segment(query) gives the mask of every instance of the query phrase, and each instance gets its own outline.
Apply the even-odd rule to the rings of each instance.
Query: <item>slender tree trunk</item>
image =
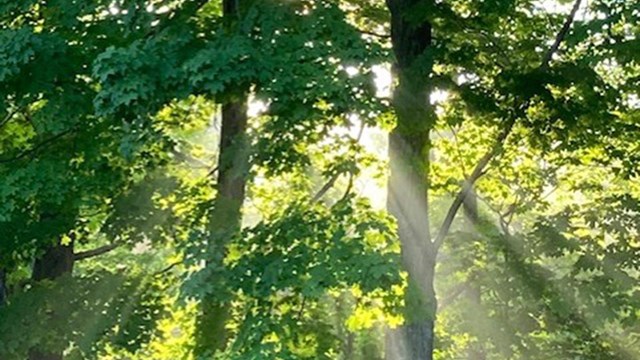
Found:
[[[245,188],[249,163],[247,145],[245,136],[247,123],[247,98],[246,93],[222,106],[222,123],[217,184],[217,193],[214,208],[209,217],[209,250],[210,258],[206,264],[213,269],[212,282],[220,282],[224,280],[215,275],[223,266],[228,240],[240,231],[242,215],[241,210],[245,195]],[[228,333],[225,326],[229,316],[229,301],[222,301],[220,294],[212,294],[205,297],[200,303],[201,311],[197,322],[196,337],[196,355],[204,357],[209,356],[219,350],[224,350],[228,339]]]
[[[32,281],[52,280],[72,272],[74,263],[73,243],[66,245],[59,244],[53,245],[46,249],[45,253],[40,257],[35,260],[32,272]],[[29,360],[62,360],[63,356],[62,351],[52,352],[46,352],[33,349],[29,354]]]
[[[242,214],[241,210],[244,199],[249,165],[248,148],[246,136],[247,123],[248,89],[247,85],[238,85],[235,89],[231,89],[222,107],[222,121],[218,163],[217,192],[214,206],[209,215],[209,231],[207,267],[212,268],[211,282],[224,285],[224,279],[220,272],[223,268],[229,240],[241,231]],[[195,336],[196,338],[195,354],[197,358],[209,358],[218,351],[225,351],[229,336],[226,325],[230,315],[230,306],[231,294],[207,294],[201,301]],[[241,8],[247,0],[222,0],[223,18],[228,30],[232,31],[241,13]]]
[[[0,268],[0,307],[2,307],[5,303],[7,301],[8,293],[6,281],[6,272],[4,269]]]
[[[473,320],[476,326],[473,327],[474,332],[478,335],[478,330],[482,329],[484,324],[480,323],[484,318],[484,314],[482,312],[481,288],[476,284],[471,284],[467,294],[467,298],[474,311],[477,311],[478,313]],[[486,360],[486,351],[485,344],[482,339],[476,337],[476,340],[469,345],[468,352],[468,360]]]
[[[433,283],[435,266],[436,250],[431,240],[429,226],[429,208],[428,201],[430,132],[434,124],[435,114],[429,103],[429,93],[428,76],[431,70],[431,65],[425,56],[431,44],[431,26],[428,22],[412,23],[406,17],[419,0],[386,0],[391,14],[391,37],[396,60],[394,71],[398,81],[393,97],[393,104],[398,123],[389,136],[390,179],[388,185],[388,210],[398,221],[398,234],[402,248],[403,265],[409,276],[409,286],[405,295],[405,324],[400,328],[388,331],[386,340],[385,355],[387,360],[429,360],[433,359],[434,337],[434,326],[437,304]]]

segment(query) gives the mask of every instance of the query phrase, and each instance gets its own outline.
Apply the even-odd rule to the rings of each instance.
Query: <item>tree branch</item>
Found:
[[[438,312],[443,310],[450,305],[463,293],[469,288],[469,284],[467,281],[460,283],[458,283],[452,290],[443,300],[438,302]]]
[[[42,148],[70,133],[75,129],[69,129],[53,136],[47,139],[36,145],[31,149],[25,150],[13,157],[4,159],[0,159],[0,163],[8,163],[19,160],[27,156],[35,153]]]
[[[350,194],[354,184],[354,172],[350,172],[349,174],[349,178],[347,186],[343,195],[340,200],[341,201],[345,200],[349,195]]]
[[[183,263],[182,259],[181,261],[177,261],[170,264],[164,268],[152,274],[155,276],[158,276],[163,274],[171,270],[175,267],[182,264]]]
[[[448,233],[455,217],[464,200],[476,182],[484,173],[485,168],[494,157],[498,153],[502,150],[503,144],[513,128],[515,124],[515,117],[514,117],[508,121],[506,125],[498,135],[494,144],[488,152],[479,160],[470,176],[465,180],[462,188],[457,194],[446,215],[442,225],[434,241],[435,248],[438,249],[441,245]]]
[[[545,55],[542,62],[540,68],[543,69],[547,68],[553,56],[558,50],[560,45],[565,38],[568,33],[573,22],[576,14],[581,4],[581,0],[576,0],[571,11],[567,17],[561,29],[557,35],[554,42]]]
[[[465,198],[476,182],[484,173],[485,168],[489,163],[502,149],[504,142],[512,130],[518,117],[517,112],[509,118],[503,130],[499,133],[493,146],[479,161],[471,174],[464,182],[463,186],[454,199],[434,241],[434,245],[437,250],[442,244],[449,231],[453,221],[457,213]],[[569,31],[582,0],[576,0],[572,9],[556,37],[554,42],[543,59],[539,69],[547,68],[553,55],[557,50]],[[522,111],[527,107],[526,102],[516,108]]]
[[[509,227],[510,225],[510,219],[508,220],[504,217],[509,215],[506,214],[511,211],[511,215],[514,212],[510,209],[515,209],[518,203],[513,203],[509,208],[504,214],[499,210],[492,205],[489,200],[481,196],[477,195],[477,198],[481,200],[489,209],[495,213],[497,217],[504,234],[510,235]]]
[[[338,172],[329,179],[323,186],[313,197],[311,200],[312,203],[315,203],[319,201],[333,186],[342,172]]]
[[[318,192],[314,196],[311,200],[312,204],[320,200],[334,185],[337,180],[344,172],[338,172],[330,178]],[[350,176],[348,185],[345,193],[342,198],[343,199],[347,197],[353,185],[353,180],[354,175],[352,171],[349,171]],[[359,128],[357,136],[354,140],[358,143],[361,141],[364,131],[365,126],[365,122],[362,121]]]
[[[74,254],[74,261],[78,261],[87,259],[101,255],[109,252],[115,249],[121,245],[114,243],[108,245],[102,246],[94,249],[81,252]]]
[[[383,34],[371,31],[360,29],[358,29],[356,30],[362,34],[380,38],[383,39],[390,39],[392,35],[388,34]]]
[[[5,125],[17,114],[20,109],[18,108],[17,108],[12,111],[8,113],[2,121],[0,121],[0,128],[1,128]]]

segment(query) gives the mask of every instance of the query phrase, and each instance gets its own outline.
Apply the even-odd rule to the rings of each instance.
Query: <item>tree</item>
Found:
[[[485,174],[487,166],[502,152],[510,134],[521,127],[532,136],[542,133],[560,137],[563,145],[571,142],[571,147],[589,146],[588,142],[599,141],[594,138],[587,140],[576,132],[580,122],[589,122],[595,126],[604,118],[611,119],[607,112],[620,107],[607,99],[624,98],[622,92],[614,95],[602,76],[593,70],[597,63],[591,62],[577,45],[582,39],[583,26],[589,27],[590,19],[584,19],[574,32],[569,32],[582,2],[574,2],[547,51],[542,53],[538,50],[554,27],[541,21],[540,12],[531,3],[510,1],[492,3],[495,8],[468,3],[452,5],[425,1],[388,1],[391,17],[391,28],[398,82],[394,97],[394,106],[397,117],[396,129],[390,134],[390,154],[392,174],[389,184],[390,210],[398,219],[406,269],[410,276],[426,283],[413,285],[416,290],[409,290],[404,301],[408,309],[414,306],[423,310],[422,320],[413,319],[419,311],[413,309],[404,328],[390,336],[389,358],[433,358],[433,324],[436,306],[433,283],[436,254],[448,235],[455,217],[477,180]],[[433,110],[428,104],[430,92],[447,88],[454,96],[449,126],[459,126],[462,120],[498,126],[496,138],[486,153],[477,159],[470,172],[461,179],[462,188],[456,192],[436,235],[431,241],[429,227],[429,204],[427,194],[433,186],[429,170],[433,165],[429,157],[430,135],[438,126]],[[540,106],[548,111],[546,121],[556,120],[564,125],[550,130],[548,124],[533,120]],[[556,91],[571,85],[580,87],[581,97],[564,97]],[[580,69],[589,76],[582,79],[574,78],[569,69]],[[500,57],[506,47],[518,62],[514,63]],[[633,6],[622,3],[614,12],[628,13]],[[570,47],[561,57],[557,53],[564,43]],[[532,28],[539,25],[535,38],[526,30]],[[548,144],[547,139],[535,138],[543,144]],[[609,5],[597,4],[602,7],[612,10]],[[507,12],[513,12],[509,18],[503,16]]]
[[[388,191],[388,209],[398,220],[398,235],[402,244],[403,264],[409,275],[409,287],[405,296],[406,314],[403,330],[390,335],[386,350],[388,359],[431,359],[433,348],[433,330],[437,305],[433,284],[435,272],[436,252],[431,240],[429,227],[428,174],[428,160],[430,145],[430,132],[435,119],[433,109],[428,102],[430,88],[426,80],[433,64],[428,53],[432,39],[432,28],[429,22],[412,22],[407,19],[407,12],[419,2],[411,1],[389,1],[388,5],[391,13],[391,35],[396,62],[394,68],[399,80],[393,95],[393,104],[397,118],[397,124],[389,136],[389,153],[391,172]]]
[[[87,4],[52,2],[44,4],[29,1],[18,4],[13,2],[2,3],[2,67],[1,86],[3,119],[2,124],[2,221],[1,264],[7,273],[18,272],[35,258],[30,282],[39,289],[10,296],[3,315],[8,319],[22,313],[18,299],[29,299],[35,313],[31,318],[40,328],[27,330],[28,338],[17,328],[3,331],[7,338],[3,345],[2,358],[25,358],[27,350],[31,359],[60,359],[71,338],[84,334],[88,340],[93,338],[84,327],[70,329],[56,316],[68,309],[64,302],[74,303],[69,299],[52,296],[48,299],[42,292],[52,280],[71,294],[77,284],[67,281],[76,261],[104,253],[116,247],[116,242],[134,243],[124,233],[109,237],[108,228],[118,214],[113,205],[147,174],[147,170],[161,164],[166,158],[165,151],[169,142],[158,130],[136,128],[145,117],[136,118],[122,112],[116,117],[106,109],[98,93],[97,79],[100,74],[98,62],[107,60],[112,45],[130,38],[142,37],[149,29],[148,20],[160,15],[148,13],[146,19],[133,19],[125,25],[119,16],[110,17],[103,14],[109,5],[98,2]],[[98,244],[104,241],[103,233],[111,243],[85,252],[76,252],[77,245]],[[118,312],[117,297],[122,294],[110,294],[99,301]],[[12,285],[16,294],[28,288],[19,283]],[[113,319],[106,319],[106,330],[114,326]],[[43,328],[41,324],[50,324],[61,331]],[[100,79],[107,85],[107,78],[116,72]],[[135,26],[136,21],[146,26]],[[122,98],[113,100],[122,103]]]
[[[214,270],[210,281],[221,281],[215,278],[223,275],[220,269],[224,267],[224,259],[227,253],[227,243],[240,231],[242,220],[241,210],[245,197],[245,190],[249,167],[249,155],[247,135],[247,108],[249,83],[241,81],[232,85],[223,98],[220,145],[217,169],[216,198],[209,219],[209,253],[211,257],[206,265]],[[211,355],[217,351],[224,350],[228,337],[226,327],[230,314],[229,297],[219,295],[207,294],[201,301],[200,305],[202,314],[198,320],[197,331],[196,356]],[[239,21],[244,14],[244,5],[235,0],[224,0],[222,5],[223,11],[222,17],[229,32],[236,33]]]
[[[369,65],[377,56],[370,44],[361,39],[359,32],[345,21],[343,12],[334,4],[322,1],[296,4],[273,4],[266,2],[254,2],[243,5],[233,27],[217,31],[201,50],[202,57],[197,56],[188,65],[194,69],[193,79],[196,91],[223,98],[236,96],[238,86],[245,91],[251,86],[254,97],[270,104],[262,119],[254,145],[252,167],[264,170],[264,177],[292,176],[296,180],[306,176],[312,164],[311,154],[326,139],[333,141],[323,145],[330,151],[337,153],[335,160],[321,163],[322,171],[329,179],[309,202],[308,190],[304,197],[283,197],[294,204],[282,204],[291,214],[277,210],[282,220],[274,219],[242,235],[230,230],[221,237],[220,230],[229,230],[229,225],[237,222],[228,216],[235,213],[218,204],[221,214],[214,207],[208,226],[194,229],[194,237],[211,236],[226,239],[226,248],[245,247],[244,237],[254,238],[258,242],[272,237],[261,232],[292,224],[290,218],[300,221],[299,214],[309,214],[310,220],[334,218],[317,208],[317,203],[342,175],[354,174],[359,170],[355,162],[358,150],[353,140],[340,137],[330,138],[328,134],[332,128],[348,123],[350,115],[360,117],[363,126],[372,124],[379,111],[375,102]],[[244,272],[225,262],[225,251],[217,246],[204,252],[218,260],[197,272],[187,286],[194,291],[194,296],[215,298],[217,302],[228,303],[234,299],[247,308],[240,310],[251,313],[277,302],[281,305],[299,300],[245,288],[247,272],[251,274],[264,272],[265,260],[252,254],[249,246],[246,254],[235,260]],[[200,353],[226,349],[232,353],[250,350],[261,351],[257,345],[271,335],[257,330],[251,338],[238,337],[260,321],[238,324],[240,330],[233,334],[230,349],[224,342],[203,347]],[[357,284],[357,279],[352,277],[317,282],[300,306],[312,308],[326,290]],[[326,276],[326,266],[313,261],[300,269],[298,282],[309,276]],[[321,251],[306,241],[306,232],[296,233],[287,231],[286,241],[290,244],[300,241],[313,252]],[[225,160],[245,156],[240,148],[233,148],[225,157],[221,154],[218,172]],[[284,261],[290,255],[278,248],[269,255],[273,263]],[[230,53],[230,58],[214,63],[207,55],[221,51]],[[345,213],[334,219],[339,225],[348,220],[357,221],[355,214]],[[363,75],[349,76],[344,64],[354,64]],[[223,73],[229,78],[220,86],[216,74],[228,68],[236,71]],[[335,206],[336,210],[352,199],[348,190]],[[195,262],[202,258],[202,250],[195,247],[191,251]],[[203,322],[201,333],[210,333],[215,326]],[[281,287],[270,274],[265,280],[274,288]],[[276,325],[266,312],[262,317],[265,324]],[[232,320],[217,323],[217,328],[225,328]],[[289,292],[299,287],[289,284],[282,291]],[[286,323],[288,333],[293,334],[293,323]],[[236,191],[236,206],[243,199]],[[367,205],[354,203],[365,208],[362,216],[367,213]],[[329,252],[327,256],[336,256],[340,253]],[[256,275],[251,275],[255,282],[261,278]],[[269,351],[293,351],[283,348]],[[347,248],[343,254],[355,251]],[[245,263],[253,260],[254,267]],[[234,167],[243,162],[234,161]],[[251,344],[258,349],[246,348]],[[274,227],[269,227],[269,222],[275,223]],[[228,279],[238,279],[235,284]],[[375,248],[367,248],[375,254]],[[254,29],[247,34],[246,28]]]
[[[236,229],[242,195],[238,193],[235,169],[227,169],[226,157],[249,156],[238,149],[219,155],[217,201],[212,209],[206,182],[177,190],[200,192],[206,195],[181,200],[194,212],[161,227],[151,221],[173,221],[173,208],[165,218],[150,198],[167,196],[151,188],[165,180],[153,170],[169,168],[180,144],[172,117],[184,103],[197,103],[201,97],[224,104],[240,104],[251,83],[254,95],[271,103],[267,122],[260,126],[263,136],[257,142],[253,166],[265,166],[273,177],[293,172],[296,177],[306,176],[312,161],[304,146],[318,153],[329,149],[335,157],[319,163],[322,174],[329,178],[328,189],[343,175],[356,176],[359,148],[352,138],[336,136],[334,143],[321,145],[317,130],[327,135],[330,129],[348,123],[351,115],[358,116],[364,125],[372,123],[379,112],[374,100],[370,66],[378,54],[344,18],[344,14],[332,3],[278,4],[255,2],[232,27],[220,18],[220,9],[212,2],[164,3],[169,11],[149,9],[144,2],[69,4],[60,3],[7,5],[7,47],[25,48],[23,52],[4,51],[2,59],[7,65],[3,83],[8,101],[4,173],[19,172],[7,176],[4,221],[3,261],[15,274],[34,257],[39,259],[33,275],[38,291],[19,283],[10,303],[2,314],[8,323],[26,309],[19,309],[19,299],[58,299],[31,305],[46,313],[49,306],[65,303],[62,290],[98,286],[84,269],[70,277],[76,258],[88,259],[119,247],[130,248],[149,238],[154,246],[186,239],[186,261],[209,261],[197,281],[186,281],[185,288],[221,280],[215,268],[226,255],[217,250],[211,263],[211,251],[234,245],[229,238],[209,243],[202,258],[201,240],[216,237],[219,229]],[[325,239],[342,240],[317,256],[352,256],[373,269],[375,264],[385,264],[388,276],[376,271],[383,287],[399,280],[393,269],[394,252],[378,246],[387,242],[389,235],[384,217],[357,201],[346,191],[343,199],[331,208],[343,211],[335,217],[313,201],[290,207],[295,215],[309,213],[334,231]],[[96,353],[113,332],[127,331],[122,319],[117,327],[110,317],[95,337],[89,337],[77,321],[60,321],[60,332],[41,328],[23,343],[7,338],[3,356],[19,357],[33,347],[32,357],[60,357],[69,344],[87,354]],[[327,289],[355,287],[364,276],[353,262],[345,263],[350,272],[330,281],[315,280],[315,276],[326,276],[325,262],[311,261],[299,272],[300,282],[315,274],[303,307],[314,309]],[[55,306],[56,318],[80,319],[84,311],[118,315],[121,294],[108,294],[94,308]],[[66,50],[73,61],[41,75],[49,52]],[[222,105],[226,125],[242,125],[242,107]],[[34,114],[16,110],[20,105],[36,111],[43,124],[61,132],[41,133],[31,127]],[[44,87],[50,92],[42,93],[41,85],[57,84],[58,78],[73,79],[69,88],[80,87],[82,96],[63,87]],[[227,185],[231,185],[233,211],[222,211]],[[257,293],[246,304],[266,306],[267,294]],[[214,289],[230,288],[217,294],[238,293],[238,285],[221,282]],[[210,290],[202,287],[198,293],[186,292],[200,299],[212,298]],[[363,74],[350,77],[344,64],[352,64]],[[257,56],[256,49],[272,52],[271,62]],[[75,246],[96,243],[96,248],[76,253]],[[306,49],[296,54],[297,67],[290,67],[292,49]],[[126,350],[139,332],[126,333]],[[287,239],[293,243],[305,238],[303,232]],[[82,102],[57,106],[50,98],[61,102],[73,100]],[[371,224],[372,230],[355,226],[359,220]],[[380,245],[361,247],[364,238]],[[87,126],[64,122],[75,117]],[[303,80],[325,80],[315,87]],[[30,317],[28,329],[36,325],[38,317]],[[379,288],[368,282],[365,294]],[[12,100],[26,92],[24,103]],[[150,303],[142,302],[144,310],[154,311]],[[223,134],[223,149],[232,137]],[[104,284],[113,284],[111,276],[104,275]],[[81,297],[68,303],[76,305],[87,299]],[[320,199],[328,190],[320,190],[314,198]],[[27,83],[25,73],[39,82]],[[301,36],[291,29],[306,29]],[[259,240],[267,235],[246,235]],[[304,249],[317,248],[306,241]],[[47,105],[59,110],[58,118]],[[44,220],[56,225],[43,227]],[[320,55],[331,61],[317,61]],[[219,214],[234,221],[227,223]],[[250,26],[258,32],[245,32]]]
[[[382,359],[385,345],[388,359],[547,358],[627,359],[637,357],[637,198],[637,158],[638,6],[634,1],[559,2],[560,11],[526,0],[469,1],[375,0],[235,1],[128,0],[83,2],[47,1],[0,2],[0,265],[0,358],[61,358]],[[362,196],[360,182],[372,172],[384,180],[384,162],[367,152],[367,134],[376,126],[389,130],[388,210],[396,222]],[[382,96],[373,81],[390,61],[396,82],[392,98]],[[383,345],[381,328],[392,326]],[[261,112],[246,111],[257,104],[264,104]]]

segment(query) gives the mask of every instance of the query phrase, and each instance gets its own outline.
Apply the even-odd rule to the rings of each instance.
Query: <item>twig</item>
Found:
[[[177,261],[172,263],[163,269],[160,270],[152,274],[155,276],[157,276],[165,273],[169,271],[175,267],[183,263],[183,261]]]
[[[467,172],[465,167],[463,158],[462,153],[459,146],[459,140],[457,134],[457,132],[450,123],[448,126],[451,131],[454,138],[455,146],[458,157],[458,161],[461,167],[463,174],[466,179],[467,176]]]
[[[316,203],[331,189],[337,180],[344,172],[338,172],[332,176],[314,196],[311,200],[312,203]],[[366,122],[362,121],[357,135],[355,139],[356,142],[360,142],[363,135]],[[351,189],[353,185],[353,177],[354,175],[352,171],[349,171],[350,175],[349,180],[349,184],[345,193],[342,198],[343,200],[347,196]]]
[[[213,167],[207,174],[207,177],[213,177],[214,174],[219,170],[219,166],[217,166]]]
[[[388,34],[383,34],[371,31],[360,29],[356,30],[362,34],[380,38],[385,39],[390,39],[392,35]]]
[[[500,225],[503,231],[506,235],[510,235],[510,229],[509,231],[510,221],[505,220],[505,214],[502,213],[489,202],[488,199],[478,195],[476,195],[478,199],[479,199],[492,211],[496,214],[500,223]]]

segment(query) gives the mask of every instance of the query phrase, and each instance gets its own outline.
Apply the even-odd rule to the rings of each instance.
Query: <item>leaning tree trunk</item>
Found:
[[[245,188],[249,163],[247,143],[245,136],[247,124],[247,96],[244,92],[238,97],[223,105],[221,136],[218,168],[217,191],[214,208],[209,217],[209,245],[208,253],[211,257],[207,260],[207,266],[214,269],[211,282],[222,282],[218,270],[224,266],[223,261],[226,255],[226,248],[229,240],[240,231],[242,215],[241,210],[245,195]],[[207,357],[219,350],[224,350],[229,336],[225,326],[229,316],[229,301],[219,300],[226,294],[208,294],[200,303],[200,314],[197,322],[196,337],[196,356]]]
[[[390,179],[388,185],[388,210],[397,220],[399,237],[402,249],[403,266],[408,273],[409,286],[405,295],[405,323],[402,327],[389,331],[387,335],[385,354],[387,360],[431,360],[433,356],[434,340],[434,325],[437,303],[433,284],[435,267],[436,250],[431,240],[429,230],[429,208],[428,204],[430,132],[434,124],[435,114],[429,102],[428,74],[432,70],[426,55],[431,43],[431,25],[425,21],[417,23],[410,22],[407,16],[419,0],[386,0],[391,14],[391,39],[396,60],[394,71],[398,81],[393,97],[393,105],[397,118],[397,124],[389,136]]]
[[[74,263],[73,242],[67,245],[57,244],[48,247],[42,256],[36,259],[32,271],[32,281],[52,280],[71,273],[73,268]],[[50,352],[40,350],[36,348],[29,352],[29,360],[63,360],[63,355],[62,351]]]

